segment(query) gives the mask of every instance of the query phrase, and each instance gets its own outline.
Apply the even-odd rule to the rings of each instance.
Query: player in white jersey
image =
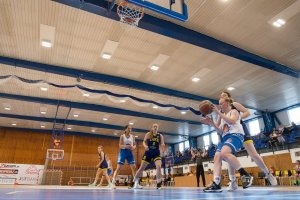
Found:
[[[115,180],[121,169],[121,166],[124,165],[126,160],[130,167],[131,168],[133,177],[135,176],[136,172],[136,167],[134,157],[132,152],[136,147],[135,137],[131,134],[132,127],[130,125],[126,125],[124,129],[125,133],[120,136],[119,144],[120,152],[118,157],[117,168],[115,172],[114,173],[112,182],[114,187],[115,187],[115,184],[116,180]]]
[[[218,128],[212,118],[213,117],[207,117],[208,123],[209,125],[213,126],[216,130],[221,136],[222,140],[217,149],[214,159],[214,177],[213,181],[209,186],[204,189],[204,192],[222,192],[221,185],[221,164],[223,159],[240,172],[244,189],[248,187],[252,184],[253,177],[248,174],[241,165],[237,158],[235,157],[235,153],[242,147],[244,138],[244,131],[242,126],[240,123],[240,116],[237,110],[231,108],[230,98],[221,98],[219,102],[221,109],[220,111],[217,106],[213,105],[214,112],[221,118],[221,124]]]

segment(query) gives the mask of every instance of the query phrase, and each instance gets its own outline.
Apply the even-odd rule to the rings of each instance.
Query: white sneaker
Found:
[[[116,188],[115,184],[111,183],[107,185],[109,186],[108,187],[112,189],[116,189]]]
[[[143,187],[137,183],[135,183],[133,189],[143,189]]]
[[[278,185],[276,177],[275,177],[270,173],[266,175],[266,177],[269,181],[272,186],[277,186]]]
[[[245,189],[251,186],[253,181],[253,177],[251,175],[245,176],[247,175],[244,175],[241,177],[243,189]]]
[[[95,187],[96,185],[96,183],[92,183],[92,184],[87,185],[90,187]]]
[[[238,189],[238,185],[236,181],[237,180],[233,181],[230,181],[229,183],[229,187],[228,185],[227,191],[231,192]]]

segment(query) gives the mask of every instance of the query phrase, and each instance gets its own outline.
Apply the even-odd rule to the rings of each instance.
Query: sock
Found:
[[[250,175],[244,170],[246,169],[243,168],[242,168],[238,169],[238,170],[241,176],[245,175],[248,176]]]
[[[138,184],[139,182],[139,178],[137,178],[134,180],[135,184]]]
[[[112,182],[114,185],[115,183],[115,179],[113,177]]]
[[[220,177],[218,176],[214,176],[213,182],[214,181],[218,186],[220,183]]]
[[[235,175],[233,174],[229,174],[229,178],[231,182],[234,182],[235,180]]]

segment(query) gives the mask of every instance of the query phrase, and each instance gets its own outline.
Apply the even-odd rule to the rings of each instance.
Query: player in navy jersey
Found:
[[[142,186],[139,185],[139,180],[143,172],[147,166],[149,164],[154,161],[155,162],[156,170],[157,185],[157,189],[161,189],[162,182],[161,177],[161,164],[160,147],[162,152],[163,152],[164,148],[165,145],[163,136],[159,133],[158,132],[158,124],[153,124],[150,132],[147,133],[144,138],[143,145],[145,149],[145,152],[143,156],[141,165],[136,174],[134,178],[134,189],[142,189]]]

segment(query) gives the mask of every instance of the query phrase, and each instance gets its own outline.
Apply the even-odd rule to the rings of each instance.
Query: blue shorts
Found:
[[[217,150],[217,152],[221,152],[222,147],[225,145],[230,147],[232,151],[232,154],[236,154],[237,151],[243,146],[244,136],[244,135],[236,133],[232,133],[234,134],[229,134],[224,136],[224,138],[222,138],[222,142],[218,145]]]
[[[142,158],[142,161],[149,163],[153,162],[151,161],[161,160],[160,151],[159,149],[151,149],[147,151],[146,150]]]
[[[108,176],[111,176],[112,174],[112,169],[110,168],[108,168],[107,172]]]
[[[125,164],[125,160],[127,160],[127,162],[129,165],[134,164],[135,164],[134,156],[133,155],[132,150],[126,149],[120,149],[120,152],[118,157],[118,161],[117,163],[121,165],[124,165]]]

